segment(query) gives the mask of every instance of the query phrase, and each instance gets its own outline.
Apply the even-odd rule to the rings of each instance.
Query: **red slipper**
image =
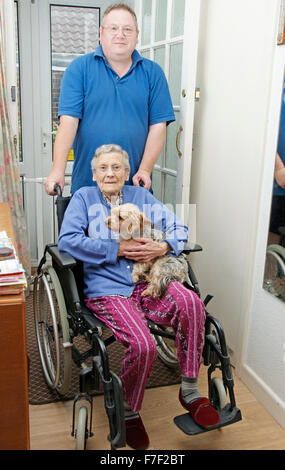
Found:
[[[134,449],[141,450],[147,449],[149,445],[149,438],[142,421],[141,417],[138,414],[138,417],[134,418],[125,419],[126,433],[126,443]]]
[[[190,415],[199,426],[206,428],[211,427],[218,424],[220,421],[220,417],[218,413],[214,407],[210,403],[209,399],[204,397],[198,398],[190,403],[188,403],[183,399],[181,390],[180,388],[179,394],[179,398],[180,402],[184,408],[188,411]]]

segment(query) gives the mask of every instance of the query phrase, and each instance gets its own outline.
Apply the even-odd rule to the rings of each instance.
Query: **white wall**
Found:
[[[265,374],[262,349],[263,335],[267,336],[266,361],[267,372],[274,370],[274,392],[281,397],[284,393],[282,386],[280,355],[280,344],[285,342],[284,334],[285,308],[262,291],[265,240],[267,233],[277,133],[271,144],[271,151],[265,153],[270,106],[272,77],[275,57],[280,1],[273,0],[202,0],[197,85],[201,90],[201,99],[196,108],[194,138],[194,148],[191,179],[191,203],[197,203],[197,240],[204,248],[203,254],[195,254],[195,263],[203,294],[215,294],[208,309],[223,323],[229,347],[233,351],[234,363],[238,366],[244,361],[271,388],[273,378],[271,373]],[[275,362],[277,351],[271,354],[270,343],[279,344],[279,362]],[[258,229],[263,230],[261,246],[257,251]],[[273,130],[278,128],[278,114],[273,124]],[[270,186],[264,187],[264,168],[267,173],[266,184]],[[265,190],[264,203],[260,203]],[[247,349],[247,337],[250,344]]]

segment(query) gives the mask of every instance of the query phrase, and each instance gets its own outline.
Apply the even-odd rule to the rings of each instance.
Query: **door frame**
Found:
[[[177,191],[177,203],[185,204],[189,204],[190,200],[190,187],[192,160],[193,142],[194,122],[196,98],[196,86],[197,66],[199,39],[200,11],[200,0],[186,0],[185,9],[183,60],[182,76],[181,83],[181,125],[184,127],[181,135],[181,149],[182,155],[178,162]],[[191,55],[189,52],[187,44],[191,44]],[[178,193],[181,187],[181,198],[178,197]],[[185,90],[186,95],[182,96],[182,90]]]

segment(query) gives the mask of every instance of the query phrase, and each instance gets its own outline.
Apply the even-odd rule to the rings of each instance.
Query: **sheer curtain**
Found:
[[[17,245],[16,247],[19,258],[26,271],[28,280],[31,274],[29,250],[26,224],[23,209],[23,204],[18,167],[15,148],[13,141],[13,137],[10,123],[6,92],[5,73],[5,34],[4,11],[4,0],[0,0],[0,202],[7,202],[11,209],[13,224]]]

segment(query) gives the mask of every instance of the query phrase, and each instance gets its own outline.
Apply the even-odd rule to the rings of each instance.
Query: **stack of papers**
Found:
[[[24,291],[24,289],[27,285],[26,278],[23,267],[18,258],[14,247],[11,239],[7,235],[6,231],[2,231],[0,234],[0,295],[12,294],[16,294]]]

